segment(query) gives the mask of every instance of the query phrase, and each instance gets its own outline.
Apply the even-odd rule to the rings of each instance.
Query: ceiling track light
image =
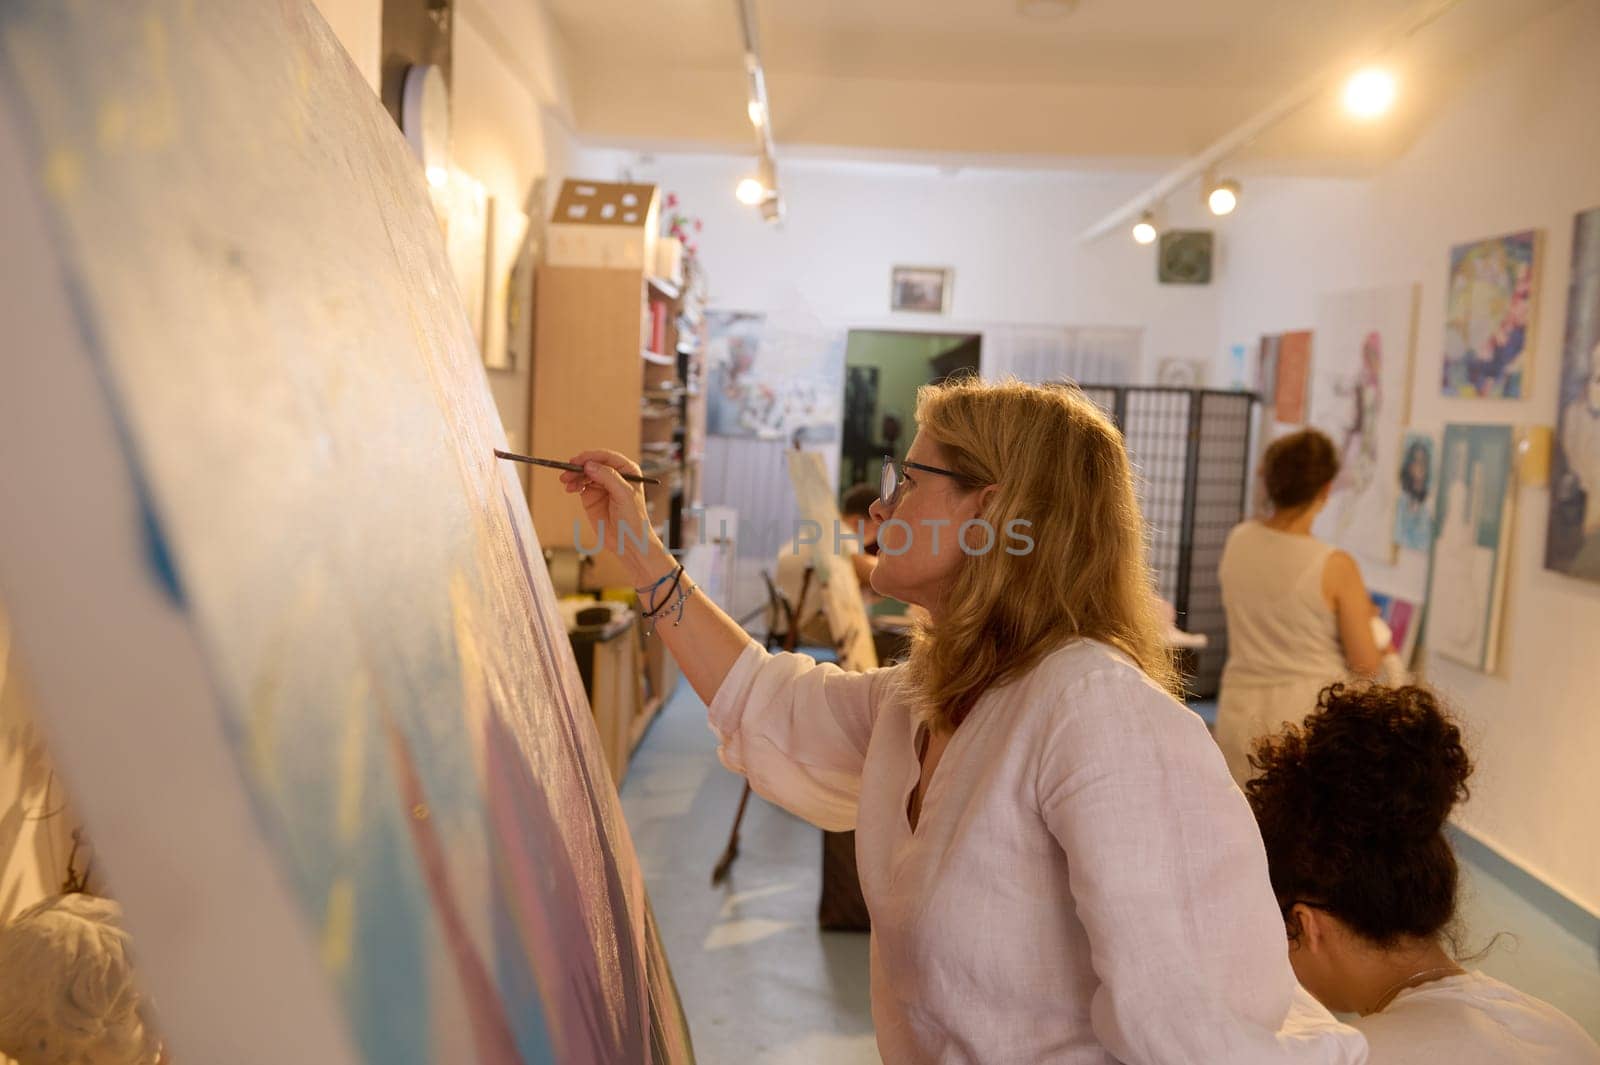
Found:
[[[1237,208],[1241,190],[1240,185],[1236,180],[1228,179],[1220,181],[1207,181],[1205,187],[1205,198],[1207,206],[1213,215],[1224,216],[1231,214]]]
[[[765,220],[772,223],[781,222],[784,211],[778,188],[776,166],[776,148],[772,133],[772,118],[767,96],[763,65],[760,58],[756,18],[751,0],[736,0],[744,46],[744,59],[747,77],[747,115],[755,133],[758,161],[757,172],[742,179],[735,190],[737,199],[746,206],[758,206]]]
[[[1142,214],[1131,230],[1132,236],[1136,243],[1143,245],[1148,245],[1154,242],[1159,234],[1155,221],[1153,213],[1147,209]]]

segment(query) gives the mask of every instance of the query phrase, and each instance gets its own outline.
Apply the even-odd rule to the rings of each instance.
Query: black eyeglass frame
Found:
[[[880,480],[879,502],[887,508],[893,508],[897,503],[905,482],[904,468],[951,477],[966,486],[976,486],[971,479],[954,471],[906,460],[898,463],[889,455],[885,455]]]

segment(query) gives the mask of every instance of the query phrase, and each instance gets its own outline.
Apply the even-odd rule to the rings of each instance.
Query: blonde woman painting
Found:
[[[612,536],[687,678],[706,700],[721,759],[764,796],[827,830],[856,829],[859,870],[872,921],[872,1000],[878,1047],[888,1065],[994,1062],[1075,1065],[1365,1061],[1365,1043],[1296,987],[1257,828],[1201,720],[1175,700],[1145,562],[1144,532],[1121,435],[1076,389],[960,380],[920,390],[916,434],[903,464],[885,463],[878,503],[880,559],[871,579],[877,591],[927,609],[906,663],[857,675],[795,655],[767,653],[721,611],[700,596],[659,544]],[[586,470],[563,475],[594,523],[648,528],[642,495],[618,475],[638,468],[617,453],[592,451],[574,457]]]

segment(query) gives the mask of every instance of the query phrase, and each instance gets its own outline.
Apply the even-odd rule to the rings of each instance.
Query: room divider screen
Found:
[[[1254,407],[1258,397],[1248,392],[1114,385],[1084,385],[1081,390],[1111,416],[1124,435],[1136,476],[1141,509],[1149,528],[1150,558],[1161,596],[1176,607],[1178,629],[1207,636],[1208,643],[1186,663],[1186,684],[1194,698],[1214,698],[1227,655],[1227,631],[1216,570],[1228,531],[1246,515]]]

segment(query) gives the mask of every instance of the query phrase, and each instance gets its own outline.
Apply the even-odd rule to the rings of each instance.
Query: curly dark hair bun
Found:
[[[1316,709],[1303,723],[1258,743],[1250,761],[1258,773],[1245,789],[1262,831],[1274,888],[1286,910],[1295,901],[1316,903],[1371,941],[1387,946],[1402,936],[1426,937],[1438,934],[1453,918],[1458,874],[1455,857],[1441,831],[1454,805],[1467,797],[1472,765],[1458,728],[1429,689],[1415,686],[1392,688],[1335,684],[1321,691]]]
[[[1324,487],[1333,481],[1341,469],[1338,453],[1331,439],[1321,431],[1314,429],[1303,429],[1279,438],[1267,448],[1262,461],[1262,473],[1268,497],[1276,509],[1290,509],[1310,503]]]

